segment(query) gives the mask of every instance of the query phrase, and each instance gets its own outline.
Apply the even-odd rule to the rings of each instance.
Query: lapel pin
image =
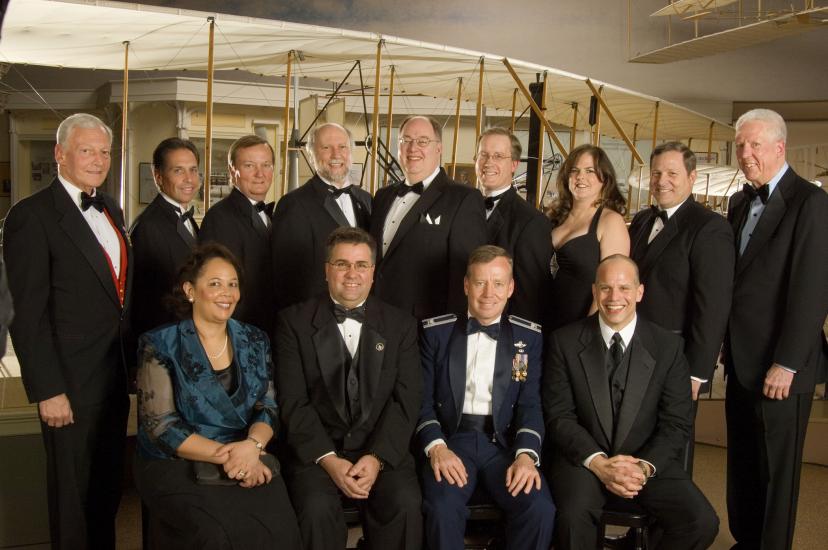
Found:
[[[379,351],[383,351],[384,349],[384,344],[382,343],[377,343],[375,347],[376,350]]]

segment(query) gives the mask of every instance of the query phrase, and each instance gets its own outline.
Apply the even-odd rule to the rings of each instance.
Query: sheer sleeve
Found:
[[[158,352],[149,340],[142,337],[139,343],[139,365],[137,373],[137,394],[139,429],[143,431],[150,442],[163,452],[174,457],[178,448],[195,430],[184,420],[176,409],[173,385],[170,371],[172,367],[168,359]]]

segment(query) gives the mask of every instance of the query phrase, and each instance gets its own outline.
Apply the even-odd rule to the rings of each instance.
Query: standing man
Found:
[[[59,174],[50,186],[17,203],[6,218],[4,255],[8,270],[8,282],[15,301],[15,317],[10,328],[28,398],[37,403],[46,453],[50,531],[53,548],[115,549],[115,518],[121,494],[128,402],[125,353],[134,354],[134,350],[125,350],[122,343],[127,332],[133,260],[120,207],[109,197],[98,191],[106,178],[110,165],[112,132],[100,119],[88,114],[74,114],[63,121],[58,128],[55,154]]]
[[[275,158],[274,150],[266,140],[255,135],[248,135],[238,139],[232,144],[228,153],[228,170],[233,189],[229,195],[210,208],[204,217],[199,237],[200,242],[214,241],[224,245],[236,256],[243,269],[244,293],[232,316],[241,321],[255,325],[268,333],[272,330],[273,288],[270,234],[273,204],[264,202],[273,181]]]
[[[696,202],[691,195],[696,177],[696,156],[687,146],[679,142],[668,142],[655,147],[650,158],[650,186],[658,206],[639,211],[630,225],[631,257],[639,265],[641,280],[647,290],[637,311],[645,318],[684,337],[684,354],[688,362],[691,377],[694,420],[701,386],[711,381],[725,332],[732,294],[735,257],[732,231],[726,219]],[[685,469],[692,474],[694,436],[692,429],[685,453]]]
[[[744,114],[736,121],[736,156],[748,184],[731,198],[728,216],[735,234],[737,255],[733,298],[725,345],[727,434],[728,438],[728,513],[731,532],[741,548],[783,549],[791,547],[795,523],[803,445],[816,382],[823,380],[828,353],[822,328],[828,309],[828,231],[828,197],[823,190],[799,177],[786,163],[786,125],[781,116],[771,110],[755,109]]]
[[[606,503],[617,508],[630,499],[644,508],[655,520],[661,539],[657,547],[673,550],[707,549],[716,537],[719,522],[713,508],[682,467],[680,455],[691,428],[691,401],[689,375],[681,337],[661,328],[636,314],[636,305],[644,294],[635,263],[626,256],[615,254],[600,261],[592,291],[599,313],[552,332],[543,378],[542,396],[550,454],[546,459],[548,479],[558,508],[555,549],[576,550],[598,547],[596,523]]]
[[[538,469],[544,429],[540,398],[541,357],[543,344],[540,325],[512,315],[504,319],[503,312],[515,286],[510,255],[500,247],[485,245],[474,250],[470,256],[464,286],[468,301],[468,318],[448,315],[425,320],[421,348],[425,387],[417,432],[418,446],[429,460],[421,469],[427,542],[432,550],[462,548],[466,521],[466,505],[480,484],[506,515],[506,546],[511,549],[549,550],[555,510],[547,485]]]
[[[474,188],[453,182],[440,166],[442,150],[440,126],[435,120],[424,116],[411,116],[401,121],[398,158],[406,178],[405,182],[391,185],[379,190],[376,195],[374,212],[371,219],[371,232],[380,248],[375,287],[377,297],[422,319],[449,312],[465,314],[466,301],[462,288],[469,252],[486,243],[486,228],[482,197]]]
[[[197,241],[198,227],[193,217],[194,208],[190,204],[200,188],[198,151],[192,141],[169,137],[158,144],[153,153],[153,174],[159,193],[133,223],[130,234],[135,253],[135,305],[132,311],[132,325],[136,336],[166,323],[176,321],[175,315],[167,309],[164,299],[172,290],[177,278],[178,269],[190,254]]]
[[[327,237],[335,228],[344,226],[368,229],[372,205],[371,195],[348,179],[351,166],[352,137],[347,129],[337,123],[326,123],[315,128],[310,134],[306,149],[317,174],[302,186],[281,198],[276,206],[273,218],[272,247],[273,275],[276,311],[326,291],[327,286],[324,278]]]
[[[340,494],[360,503],[368,549],[419,550],[422,540],[421,498],[413,458],[408,449],[422,399],[422,380],[415,319],[369,294],[374,274],[376,244],[369,234],[358,228],[345,227],[336,229],[328,238],[325,271],[329,292],[283,310],[277,317],[275,344],[276,353],[275,370],[288,456],[285,465],[286,479],[306,549],[344,549],[347,535]]]
[[[548,218],[522,198],[512,186],[512,180],[520,159],[522,148],[517,138],[506,129],[495,127],[482,132],[479,140],[475,167],[478,180],[482,186],[486,210],[488,243],[505,248],[514,259],[514,276],[515,290],[510,301],[509,312],[539,323],[545,322],[546,316],[550,314],[548,296],[551,285],[550,264],[552,252],[551,239],[551,225]]]

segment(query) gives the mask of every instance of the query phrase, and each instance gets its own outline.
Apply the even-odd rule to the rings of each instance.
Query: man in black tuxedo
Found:
[[[310,134],[306,148],[316,175],[299,188],[287,194],[278,201],[273,216],[272,247],[273,275],[276,311],[326,291],[324,272],[327,238],[334,229],[344,226],[368,229],[372,206],[371,195],[349,179],[353,138],[347,129],[337,123],[326,123],[315,128]]]
[[[733,297],[725,344],[726,408],[728,443],[728,511],[730,528],[739,548],[790,548],[794,531],[802,453],[815,384],[824,380],[828,350],[822,328],[828,309],[828,233],[825,229],[828,216],[828,197],[823,190],[801,178],[785,163],[786,124],[774,111],[759,109],[745,113],[736,121],[736,156],[749,185],[731,197],[728,216],[734,231],[737,255]]]
[[[164,299],[172,290],[176,282],[179,268],[190,254],[197,241],[198,227],[193,217],[194,208],[190,204],[200,188],[199,166],[199,154],[192,141],[169,137],[158,144],[153,153],[153,175],[159,193],[137,218],[129,231],[135,254],[135,304],[132,310],[132,325],[136,336],[166,323],[176,321],[176,316],[164,305]]]
[[[66,118],[58,128],[55,155],[59,175],[48,187],[14,205],[5,221],[4,254],[16,314],[10,328],[29,401],[38,403],[47,461],[47,481],[51,540],[54,548],[115,548],[115,517],[120,499],[128,408],[125,355],[135,351],[123,349],[123,339],[129,330],[127,312],[130,304],[133,258],[125,230],[122,211],[112,199],[97,190],[109,173],[112,133],[97,117],[80,113]]]
[[[547,475],[558,510],[555,549],[597,548],[597,521],[605,504],[620,507],[633,500],[655,518],[662,541],[658,547],[673,550],[709,548],[718,532],[718,519],[712,507],[684,470],[679,457],[691,427],[691,389],[682,338],[636,315],[636,305],[644,294],[635,263],[623,255],[612,255],[600,262],[592,291],[599,313],[559,329],[551,335],[542,384],[542,398],[547,427]]]
[[[421,497],[409,444],[418,415],[422,396],[422,382],[416,322],[411,316],[370,295],[377,246],[371,236],[361,229],[345,227],[335,230],[328,239],[325,272],[329,291],[278,313],[275,341],[276,356],[275,369],[286,445],[285,476],[306,549],[344,549],[347,534],[340,494],[355,500],[361,510],[368,549],[419,549],[422,541]]]
[[[486,228],[482,196],[474,188],[451,181],[440,166],[442,150],[440,125],[433,119],[423,116],[410,116],[400,124],[398,158],[406,178],[405,182],[394,184],[379,190],[375,197],[373,214],[371,218],[371,233],[376,240],[380,250],[375,283],[375,293],[377,297],[422,319],[450,312],[460,314],[466,312],[466,301],[463,291],[463,280],[470,251],[486,243]]]
[[[270,233],[273,204],[264,202],[273,181],[275,158],[274,150],[266,140],[256,135],[247,135],[235,141],[228,152],[228,170],[233,189],[229,195],[210,208],[204,217],[199,235],[200,242],[214,241],[225,245],[236,257],[242,265],[242,295],[233,315],[238,320],[252,324],[270,333],[272,329],[273,287]]]
[[[707,209],[693,199],[692,192],[696,176],[696,156],[687,146],[679,142],[667,142],[656,147],[650,157],[650,186],[657,205],[637,213],[630,226],[631,258],[637,262],[646,291],[638,310],[643,317],[682,336],[691,377],[694,419],[701,386],[712,379],[725,331],[732,293],[735,256],[732,231],[725,218]],[[692,474],[693,434],[692,429],[685,455],[685,469]]]
[[[479,138],[475,167],[478,181],[482,187],[486,210],[487,242],[505,249],[513,256],[515,289],[509,303],[510,313],[544,324],[550,314],[548,298],[551,283],[550,264],[552,252],[551,239],[551,225],[548,218],[522,198],[512,186],[512,179],[520,160],[522,150],[519,140],[505,128],[494,127],[483,132]]]

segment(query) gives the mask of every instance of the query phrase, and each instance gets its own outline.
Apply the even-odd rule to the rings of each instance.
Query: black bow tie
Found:
[[[500,322],[487,325],[480,324],[478,320],[472,317],[468,319],[467,334],[470,335],[478,332],[482,332],[494,340],[498,340],[500,329]]]
[[[365,305],[363,305],[349,309],[346,308],[340,304],[335,303],[333,312],[338,324],[339,323],[343,323],[347,317],[363,324],[365,316]]]
[[[654,216],[660,218],[665,226],[668,220],[668,216],[667,212],[652,204],[651,209]]]
[[[769,196],[769,185],[763,185],[758,188],[749,183],[745,183],[743,186],[743,192],[748,196],[750,203],[754,201],[756,197],[759,197],[762,203],[762,204],[766,204]]]
[[[502,197],[502,194],[494,197],[490,196],[484,198],[484,202],[486,210],[491,210],[495,207],[497,203]]]
[[[85,192],[81,192],[81,207],[82,211],[87,211],[90,207],[94,207],[98,212],[103,212],[104,208],[104,203],[103,196],[96,193],[94,196],[90,195]]]
[[[188,210],[184,211],[182,210],[181,212],[180,219],[182,223],[186,222],[188,219],[192,222],[194,218],[193,219],[194,213],[194,207],[191,206]]]
[[[334,199],[338,199],[342,194],[352,195],[351,184],[341,188],[336,188],[338,187],[332,185],[328,185],[328,190],[332,195]]]
[[[264,203],[263,201],[259,201],[254,205],[257,212],[259,213],[264,211],[268,217],[272,217],[274,206],[274,202]]]
[[[400,183],[396,191],[397,197],[402,197],[409,193],[409,192],[413,192],[421,196],[424,190],[424,186],[423,182],[419,182],[413,185],[408,185],[404,183]]]

